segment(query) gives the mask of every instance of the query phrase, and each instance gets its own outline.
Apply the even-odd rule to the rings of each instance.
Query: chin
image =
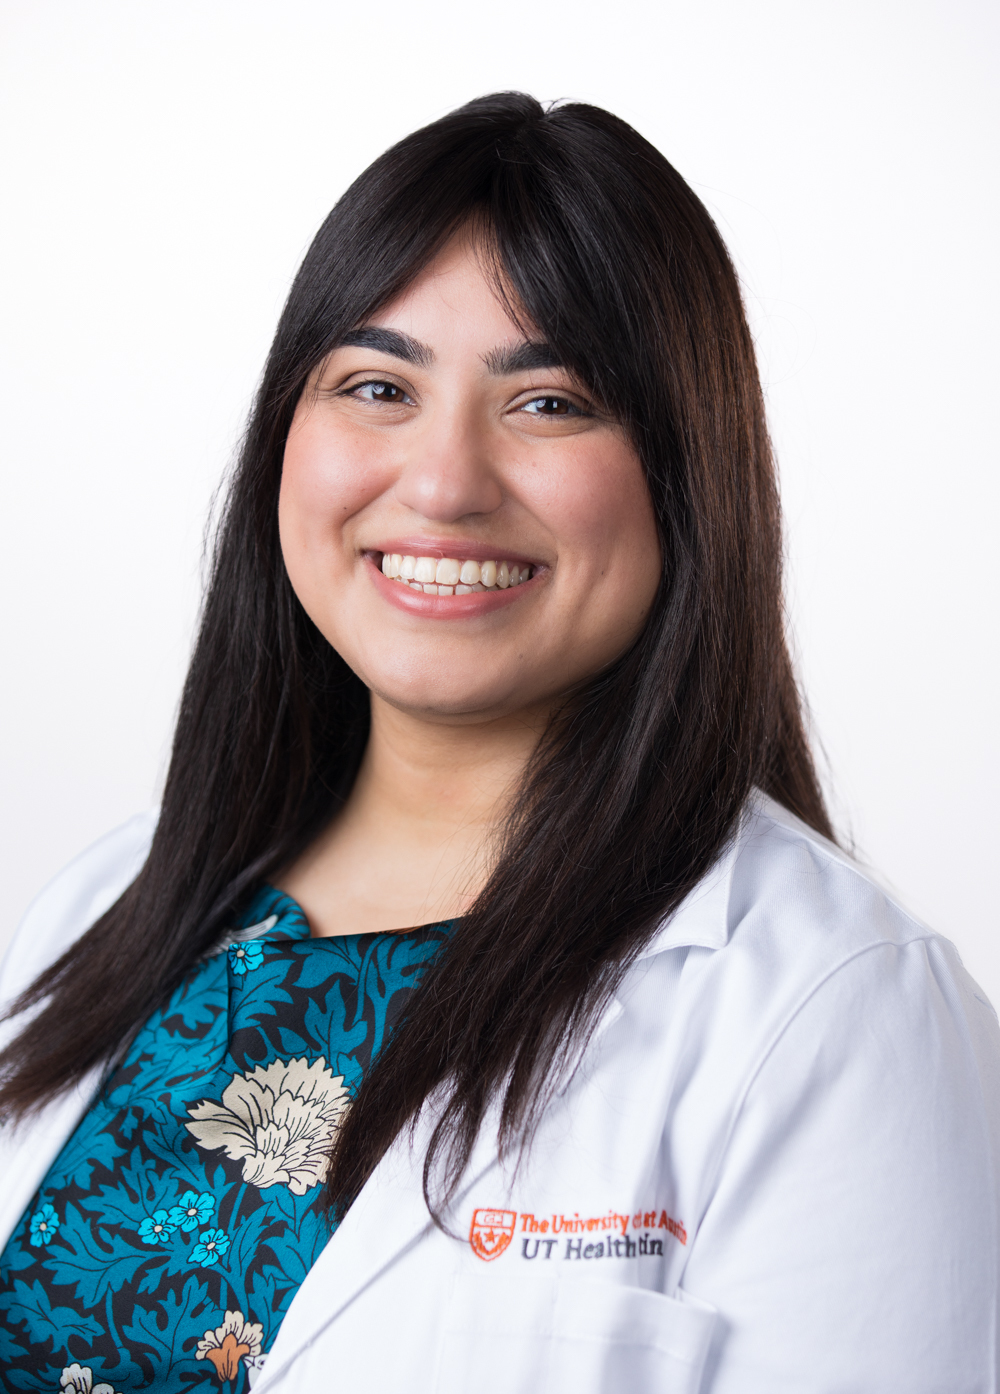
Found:
[[[525,704],[516,699],[514,692],[508,691],[499,683],[484,683],[481,678],[465,682],[450,680],[444,673],[421,680],[401,683],[396,676],[381,681],[369,675],[363,679],[374,695],[398,710],[425,720],[439,720],[443,722],[488,720],[520,708]]]

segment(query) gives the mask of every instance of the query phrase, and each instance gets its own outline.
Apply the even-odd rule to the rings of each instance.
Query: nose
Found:
[[[473,420],[456,413],[442,413],[424,423],[424,428],[413,437],[394,491],[398,501],[426,519],[438,522],[453,522],[470,515],[491,513],[501,506],[503,491],[490,459],[486,437]]]

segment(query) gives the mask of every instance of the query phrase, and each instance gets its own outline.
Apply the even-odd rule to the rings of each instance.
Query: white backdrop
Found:
[[[203,529],[211,497],[230,456],[290,278],[317,225],[350,180],[391,141],[475,95],[504,87],[598,102],[632,122],[683,172],[716,216],[742,273],[762,362],[786,508],[790,621],[838,829],[918,913],[950,936],[995,1002],[1000,1002],[1000,940],[994,883],[998,834],[997,473],[997,70],[999,10],[987,0],[842,0],[835,6],[788,0],[635,0],[459,5],[452,0],[360,5],[339,0],[7,0],[0,10],[0,176],[6,209],[2,254],[2,641],[1,940],[42,883],[88,842],[156,799],[198,603]]]

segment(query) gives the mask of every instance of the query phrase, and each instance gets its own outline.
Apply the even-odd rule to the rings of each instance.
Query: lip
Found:
[[[539,577],[537,572],[530,580],[505,589],[490,589],[465,595],[440,596],[419,592],[396,580],[385,577],[375,559],[381,552],[366,549],[365,562],[375,588],[385,599],[399,610],[414,617],[437,619],[464,620],[487,616],[517,602],[525,592],[532,592]],[[521,561],[518,556],[504,554],[502,560]],[[482,560],[494,560],[494,554],[483,552]],[[434,556],[434,552],[426,550],[412,555]],[[479,560],[479,557],[463,554],[463,559]],[[454,554],[446,551],[440,555],[448,556]],[[394,542],[391,550],[399,550]],[[525,559],[524,565],[532,564]]]
[[[394,554],[432,557],[439,559],[446,557],[462,560],[472,560],[480,563],[490,560],[501,562],[516,562],[521,566],[531,566],[538,571],[544,569],[544,564],[534,557],[523,554],[515,550],[508,550],[495,543],[480,543],[472,540],[416,538],[385,539],[376,547],[365,547],[363,552],[374,555]]]

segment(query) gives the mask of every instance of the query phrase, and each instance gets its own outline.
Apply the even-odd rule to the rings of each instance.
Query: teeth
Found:
[[[481,563],[477,561],[384,553],[382,557],[381,570],[386,577],[397,580],[427,594],[447,595],[476,593],[495,588],[502,589],[524,583],[531,577],[532,568],[505,561],[488,560]]]
[[[438,585],[442,584],[452,587],[461,580],[461,566],[459,562],[450,558],[443,558],[436,563],[436,578]]]

